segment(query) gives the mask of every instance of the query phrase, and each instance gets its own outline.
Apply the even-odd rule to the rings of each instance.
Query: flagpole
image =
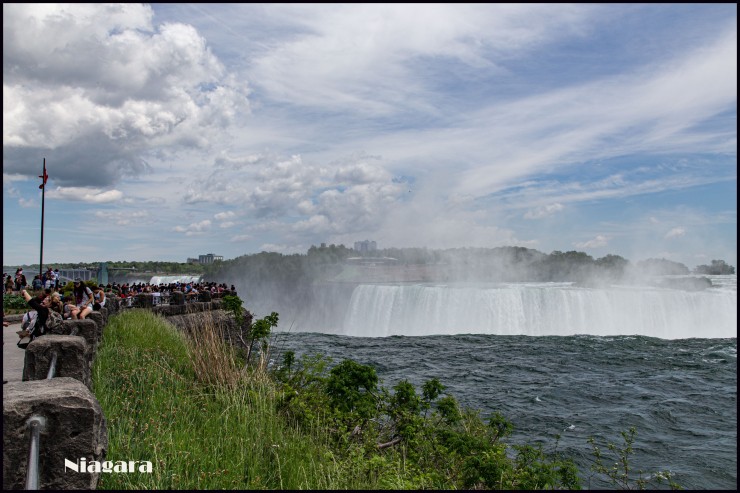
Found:
[[[44,209],[45,187],[47,176],[45,162],[45,157],[43,161],[42,182],[42,186],[40,187],[42,190],[42,197],[41,220],[41,229],[40,248],[40,252],[39,279],[43,279],[43,251],[44,229]]]

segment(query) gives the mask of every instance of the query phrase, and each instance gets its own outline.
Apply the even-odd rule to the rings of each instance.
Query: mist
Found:
[[[729,284],[715,285],[708,275],[694,275],[685,265],[663,259],[650,259],[634,263],[613,254],[596,259],[582,252],[553,252],[549,254],[522,247],[431,249],[420,248],[384,249],[361,254],[343,246],[310,247],[307,254],[284,255],[264,252],[224,262],[208,276],[235,286],[246,307],[258,318],[275,311],[280,314],[279,330],[329,333],[368,337],[470,333],[537,335],[569,335],[580,334],[605,335],[634,334],[672,339],[697,336],[736,337],[736,288],[731,275]]]

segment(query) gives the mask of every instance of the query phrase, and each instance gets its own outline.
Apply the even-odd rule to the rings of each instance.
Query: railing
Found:
[[[25,490],[39,490],[39,461],[40,439],[40,433],[44,429],[46,422],[45,418],[41,416],[36,415],[29,418],[27,423],[30,430],[30,440]],[[58,360],[58,352],[53,352],[46,379],[50,380],[55,377]],[[70,335],[76,336],[80,328],[76,326],[70,331]]]
[[[56,367],[58,358],[58,354],[55,350],[52,354],[52,358],[50,363],[49,368],[47,375],[47,380],[53,379],[56,372]]]
[[[137,294],[130,295],[122,299],[122,308],[139,308],[146,307],[140,301],[139,295],[148,295],[152,297],[152,301],[150,306],[166,306],[171,305],[172,293],[160,293],[159,295],[155,295],[152,293],[139,293]],[[201,293],[196,293],[194,294],[184,294],[185,305],[201,301]],[[212,300],[220,299],[227,295],[232,294],[231,290],[220,293],[210,293]]]
[[[45,424],[45,418],[38,416],[32,416],[28,421],[28,425],[30,429],[30,436],[31,440],[29,450],[28,466],[26,480],[26,490],[38,490],[39,476],[39,459],[40,437],[40,433],[43,429]]]

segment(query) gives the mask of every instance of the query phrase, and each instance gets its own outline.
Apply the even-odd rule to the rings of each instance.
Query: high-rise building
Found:
[[[354,242],[354,250],[361,253],[365,253],[372,252],[377,250],[377,244],[375,241],[366,240],[362,241]]]
[[[210,264],[216,261],[223,261],[223,256],[217,255],[212,254],[214,253],[208,253],[210,254],[203,255],[199,255],[198,263],[203,264]]]

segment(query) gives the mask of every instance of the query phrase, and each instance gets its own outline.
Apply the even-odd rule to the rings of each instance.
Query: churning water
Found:
[[[484,416],[498,410],[512,421],[516,429],[510,443],[542,443],[546,449],[555,445],[555,435],[561,435],[558,449],[577,461],[585,488],[610,488],[600,478],[592,477],[588,467],[593,456],[586,439],[593,435],[604,452],[608,441],[622,446],[621,432],[633,426],[638,430],[632,466],[649,474],[659,470],[670,470],[679,484],[688,489],[737,489],[737,309],[735,276],[712,277],[713,288],[695,292],[643,287],[581,288],[565,283],[520,283],[490,286],[474,285],[361,285],[354,288],[343,312],[341,325],[328,329],[306,327],[277,334],[274,345],[279,351],[292,350],[299,355],[320,353],[332,357],[336,364],[347,357],[374,366],[388,389],[404,378],[418,386],[436,376],[462,404],[480,410]]]

